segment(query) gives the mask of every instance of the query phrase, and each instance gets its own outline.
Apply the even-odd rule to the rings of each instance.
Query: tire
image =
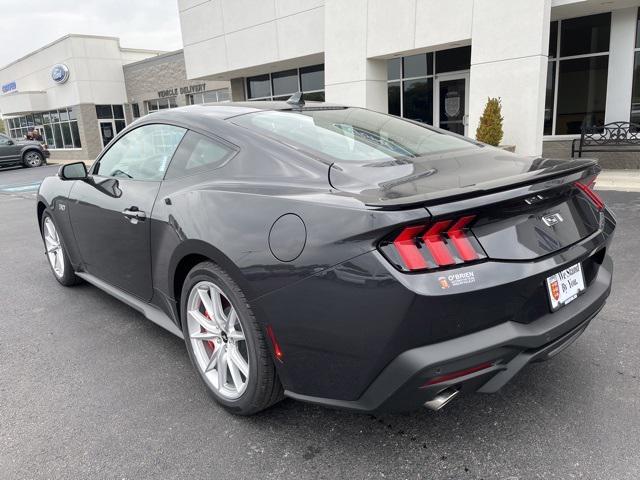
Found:
[[[229,412],[239,415],[252,415],[273,405],[283,398],[283,391],[263,331],[239,286],[223,269],[213,262],[204,262],[195,266],[189,273],[184,282],[180,301],[183,332],[187,349],[192,363],[213,399]],[[211,363],[217,353],[217,359],[212,363],[224,366],[224,371]],[[218,329],[217,325],[226,323],[226,329]],[[208,297],[210,308],[205,308],[205,301]],[[191,337],[195,336],[206,336],[207,340]],[[241,366],[248,369],[246,377]],[[202,313],[196,320],[195,311]],[[209,311],[217,312],[210,316]],[[237,353],[242,361],[237,360]]]
[[[28,168],[37,167],[44,165],[44,158],[42,154],[36,150],[29,150],[23,154],[23,165]]]
[[[52,216],[49,212],[45,211],[42,216],[41,223],[41,234],[45,248],[45,252],[49,265],[54,276],[59,283],[64,286],[72,286],[81,283],[81,279],[75,274]]]

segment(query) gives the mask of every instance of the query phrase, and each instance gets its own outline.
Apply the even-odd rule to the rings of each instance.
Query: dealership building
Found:
[[[113,137],[139,116],[161,109],[196,103],[229,100],[229,82],[203,79],[187,80],[182,51],[170,52],[123,48],[117,38],[83,35],[67,35],[19,59],[0,69],[0,108],[6,132],[14,139],[21,139],[36,129],[50,149],[52,159],[66,159],[92,160]]]
[[[639,0],[205,0],[178,0],[187,76],[192,79],[207,78],[230,81],[233,100],[282,99],[301,88],[309,98],[360,106],[408,117],[473,137],[488,96],[502,98],[505,136],[503,142],[528,155],[569,156],[570,142],[583,127],[617,121],[640,120],[640,37],[637,32]],[[636,154],[615,156],[617,160],[638,168]]]
[[[568,158],[571,142],[583,128],[616,121],[640,122],[640,38],[638,18],[639,0],[177,0],[184,48],[176,53],[122,48],[117,38],[70,34],[0,69],[0,110],[8,133],[18,139],[36,127],[52,150],[52,158],[92,159],[119,130],[137,117],[161,109],[203,102],[283,99],[303,90],[306,99],[360,106],[413,119],[473,137],[488,97],[500,97],[503,111],[504,142],[523,154]],[[640,156],[636,153],[600,154],[606,167],[640,168]]]

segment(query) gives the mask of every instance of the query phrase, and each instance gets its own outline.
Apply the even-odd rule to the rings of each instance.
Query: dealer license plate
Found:
[[[552,311],[555,311],[565,305],[576,299],[579,294],[585,290],[585,285],[583,273],[580,262],[547,278],[547,287]]]

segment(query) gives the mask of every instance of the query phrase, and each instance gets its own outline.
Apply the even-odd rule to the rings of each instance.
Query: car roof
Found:
[[[206,117],[224,120],[240,115],[262,111],[299,111],[325,109],[339,109],[346,108],[346,106],[322,102],[306,102],[304,106],[300,107],[290,104],[285,101],[246,101],[243,102],[207,103],[187,106],[155,112],[149,115],[157,118],[161,116],[164,119],[169,119],[173,116],[182,118],[186,117]]]

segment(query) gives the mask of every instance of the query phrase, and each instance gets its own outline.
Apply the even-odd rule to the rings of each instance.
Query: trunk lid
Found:
[[[468,198],[567,175],[594,167],[596,162],[589,160],[557,160],[523,157],[489,146],[474,147],[415,158],[403,158],[385,162],[362,162],[358,161],[334,162],[329,169],[329,181],[334,188],[342,193],[357,197],[367,205],[387,209],[400,209]]]
[[[432,216],[432,223],[442,219],[456,219],[463,215],[475,215],[470,229],[489,259],[527,261],[551,254],[574,244],[596,232],[599,228],[600,212],[587,195],[574,185],[576,180],[595,176],[599,170],[596,164],[589,160],[564,161],[560,160],[530,159],[487,147],[411,159],[403,159],[382,163],[345,162],[333,164],[330,169],[331,185],[345,194],[356,196],[370,206],[385,209],[403,209],[424,206]],[[445,231],[442,236],[449,245]]]

